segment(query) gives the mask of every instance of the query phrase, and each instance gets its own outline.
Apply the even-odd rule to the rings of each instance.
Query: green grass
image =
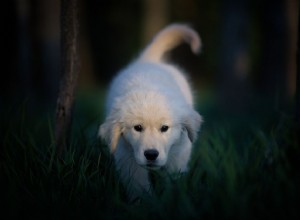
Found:
[[[152,173],[152,179],[156,192],[152,197],[144,196],[139,203],[131,204],[127,202],[125,192],[114,169],[113,160],[106,146],[96,139],[97,127],[103,115],[99,111],[103,106],[99,106],[98,96],[91,99],[83,97],[77,104],[73,122],[72,139],[64,158],[60,160],[55,157],[55,152],[52,115],[44,116],[33,116],[25,111],[23,107],[19,107],[17,111],[8,111],[2,114],[1,129],[1,137],[2,143],[0,168],[2,184],[1,188],[2,213],[12,217],[24,218],[25,216],[43,219],[71,218],[88,219],[239,219],[268,219],[274,216],[283,219],[290,219],[298,217],[299,191],[300,178],[297,168],[299,164],[299,140],[293,128],[292,119],[282,114],[268,121],[268,125],[262,124],[246,123],[242,119],[237,123],[229,119],[215,120],[211,110],[204,112],[205,122],[197,142],[194,147],[193,155],[190,164],[190,172],[184,175],[178,174],[169,175],[163,172]]]

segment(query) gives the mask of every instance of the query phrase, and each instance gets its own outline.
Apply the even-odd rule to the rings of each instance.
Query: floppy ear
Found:
[[[111,152],[113,153],[115,150],[121,134],[121,123],[112,118],[114,117],[108,117],[105,122],[101,125],[100,126],[98,133],[98,134],[101,138],[107,142],[110,147]]]
[[[201,123],[203,122],[202,117],[195,111],[193,110],[184,118],[182,123],[184,128],[187,130],[188,138],[189,138],[191,142],[194,142],[196,140],[198,131],[199,131]]]

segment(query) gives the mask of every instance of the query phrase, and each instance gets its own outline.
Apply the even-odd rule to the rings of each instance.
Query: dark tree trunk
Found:
[[[270,103],[266,107],[270,107],[276,110],[283,110],[287,105],[287,61],[286,57],[288,52],[287,35],[288,28],[287,27],[287,18],[284,0],[278,0],[270,2],[266,1],[262,1],[261,9],[262,29],[262,59],[260,77],[260,81],[259,85],[261,94],[267,98],[266,103]]]
[[[62,67],[62,76],[58,98],[57,103],[56,111],[55,132],[55,137],[57,152],[58,157],[62,157],[64,151],[69,141],[69,136],[71,125],[71,119],[74,100],[75,89],[77,85],[77,81],[79,73],[78,40],[79,23],[78,18],[78,0],[61,0],[61,45]]]
[[[167,0],[146,0],[143,2],[144,14],[143,21],[142,42],[145,45],[149,43],[155,33],[156,33],[167,24],[170,16],[168,12],[169,12],[169,6],[170,8],[169,1]]]
[[[221,56],[220,59],[218,83],[218,101],[223,113],[235,114],[244,112],[249,108],[248,104],[250,98],[249,93],[250,87],[247,81],[249,73],[249,61],[250,59],[248,50],[249,32],[249,0],[226,0],[222,6],[222,23],[220,51]]]
[[[300,13],[298,16],[298,34],[297,51],[297,75],[296,92],[296,116],[297,126],[300,131]]]

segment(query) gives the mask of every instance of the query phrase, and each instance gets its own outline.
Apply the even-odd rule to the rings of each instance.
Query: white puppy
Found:
[[[174,24],[165,28],[156,35],[153,40],[135,61],[119,73],[112,83],[108,94],[106,106],[107,116],[105,122],[100,126],[99,135],[108,142],[110,148],[114,155],[117,170],[119,171],[122,182],[126,186],[130,199],[134,199],[139,196],[144,192],[150,192],[150,183],[148,177],[148,169],[158,169],[163,167],[168,172],[186,172],[192,148],[192,144],[195,140],[202,120],[200,115],[194,110],[191,90],[181,70],[174,66],[164,62],[163,57],[165,53],[183,42],[188,43],[195,54],[200,50],[200,40],[198,34],[188,26],[180,24]]]

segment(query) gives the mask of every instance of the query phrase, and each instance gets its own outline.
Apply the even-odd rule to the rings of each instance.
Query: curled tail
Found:
[[[145,49],[140,56],[140,59],[149,61],[158,62],[162,61],[163,55],[168,51],[174,48],[183,42],[188,43],[193,53],[197,54],[200,50],[201,46],[201,41],[199,36],[196,31],[187,25],[183,24],[173,24],[168,26],[162,30],[154,37],[152,41]]]

